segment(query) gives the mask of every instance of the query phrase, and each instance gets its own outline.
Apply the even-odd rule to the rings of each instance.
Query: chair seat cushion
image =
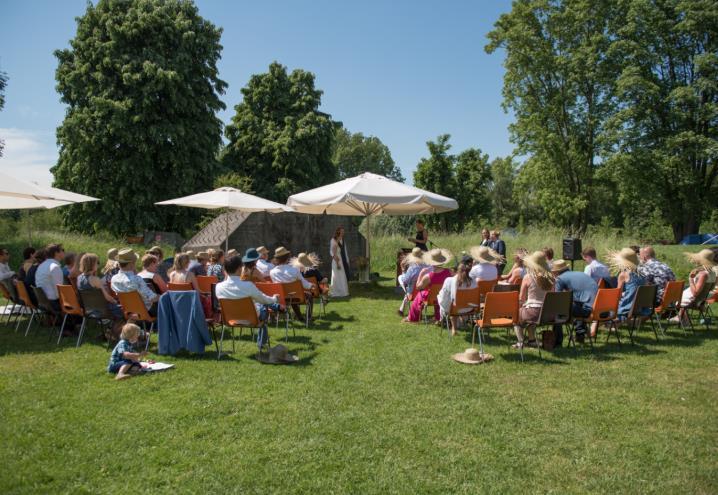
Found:
[[[226,323],[231,326],[241,326],[246,327],[251,326],[254,324],[246,320],[230,320]]]
[[[485,323],[483,319],[477,321],[477,326],[481,327],[500,326],[509,326],[513,325],[512,319],[508,318],[495,318]]]

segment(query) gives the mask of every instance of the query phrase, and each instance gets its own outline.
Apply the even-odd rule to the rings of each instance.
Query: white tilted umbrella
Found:
[[[215,190],[179,198],[154,203],[158,205],[173,205],[209,209],[227,208],[244,212],[265,212],[274,213],[295,211],[292,208],[263,198],[246,193],[232,187],[220,187]],[[226,230],[225,251],[228,247],[228,216],[225,223]]]
[[[402,215],[433,214],[451,211],[459,208],[456,200],[389,179],[383,176],[367,172],[357,176],[290,196],[286,204],[301,213],[363,216],[367,217],[367,254],[370,261],[370,218],[375,215]]]
[[[67,204],[90,201],[96,201],[99,199],[51,187],[45,187],[29,182],[21,180],[0,172],[0,198],[2,198],[3,209],[43,208],[48,207],[62,206],[60,204],[46,203],[52,206],[39,206],[33,201],[41,201],[46,200],[63,202],[61,204]],[[13,199],[24,200],[13,203]]]

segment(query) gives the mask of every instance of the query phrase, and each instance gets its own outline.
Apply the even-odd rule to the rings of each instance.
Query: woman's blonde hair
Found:
[[[81,257],[79,265],[80,265],[80,272],[86,275],[93,274],[96,270],[97,266],[99,263],[99,258],[97,254],[91,253],[86,253]]]
[[[184,270],[188,265],[190,261],[189,255],[185,253],[179,253],[175,255],[173,266],[173,271],[177,271]]]
[[[135,324],[131,323],[126,323],[122,328],[120,338],[124,340],[130,340],[135,337],[139,337],[140,333],[140,327]]]

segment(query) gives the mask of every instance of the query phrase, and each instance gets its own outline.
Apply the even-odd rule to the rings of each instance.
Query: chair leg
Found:
[[[225,326],[223,324],[220,337],[218,351],[218,355],[217,359],[220,360],[221,358],[223,346],[223,342],[225,330]]]
[[[24,336],[27,337],[30,329],[31,327],[36,314],[36,312],[35,310],[31,310],[31,316],[28,323]]]
[[[86,319],[87,318],[83,317],[76,345],[76,348],[79,348],[80,345],[82,340],[86,324]]]
[[[65,314],[62,325],[59,332],[57,343],[59,346],[66,323],[67,317],[68,319],[68,314]]]
[[[650,314],[650,318],[651,326],[655,336],[657,343],[659,340],[658,333],[656,328],[655,321],[655,313]]]

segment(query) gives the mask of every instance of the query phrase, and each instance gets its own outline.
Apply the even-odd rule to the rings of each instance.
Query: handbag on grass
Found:
[[[545,350],[553,350],[555,346],[556,340],[556,336],[553,330],[547,330],[541,333],[542,341],[542,348]]]

